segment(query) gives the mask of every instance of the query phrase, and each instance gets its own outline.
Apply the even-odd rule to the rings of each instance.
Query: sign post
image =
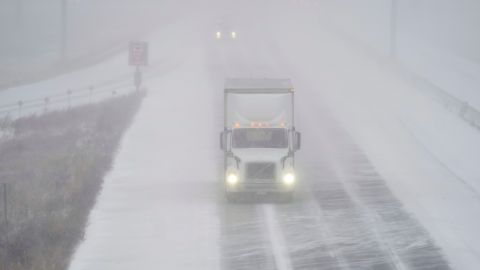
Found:
[[[129,51],[129,64],[130,66],[134,66],[136,67],[134,75],[134,85],[137,91],[139,91],[142,83],[142,74],[140,68],[142,66],[147,66],[148,64],[148,43],[146,42],[130,42]]]

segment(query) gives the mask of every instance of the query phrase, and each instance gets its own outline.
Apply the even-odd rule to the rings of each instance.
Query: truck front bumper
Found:
[[[233,186],[226,185],[226,192],[233,193],[255,193],[259,194],[276,193],[290,193],[295,190],[295,186],[287,186],[280,182],[267,182],[269,183],[263,182],[264,183],[256,182],[250,182],[248,183],[239,183]]]

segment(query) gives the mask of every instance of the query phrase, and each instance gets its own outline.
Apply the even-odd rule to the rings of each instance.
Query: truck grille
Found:
[[[246,180],[251,182],[252,181],[256,181],[260,180],[261,182],[265,182],[265,179],[267,182],[271,182],[275,181],[276,177],[276,168],[275,163],[259,162],[257,163],[247,163],[246,166]]]

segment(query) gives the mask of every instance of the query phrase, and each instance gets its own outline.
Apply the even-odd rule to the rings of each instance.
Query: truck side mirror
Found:
[[[230,151],[231,146],[230,145],[230,139],[231,141],[229,134],[230,136],[231,131],[227,130],[224,130],[220,135],[220,148],[224,151]]]
[[[226,147],[225,148],[226,144],[226,135],[225,137],[226,133],[225,132],[221,132],[220,135],[220,149],[225,151]]]
[[[296,151],[300,149],[301,147],[301,133],[296,131],[294,133],[294,151]]]

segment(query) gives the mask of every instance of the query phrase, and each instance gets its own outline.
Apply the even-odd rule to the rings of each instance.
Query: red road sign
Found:
[[[129,57],[129,65],[136,66],[144,66],[148,65],[148,43],[146,42],[130,42]]]

